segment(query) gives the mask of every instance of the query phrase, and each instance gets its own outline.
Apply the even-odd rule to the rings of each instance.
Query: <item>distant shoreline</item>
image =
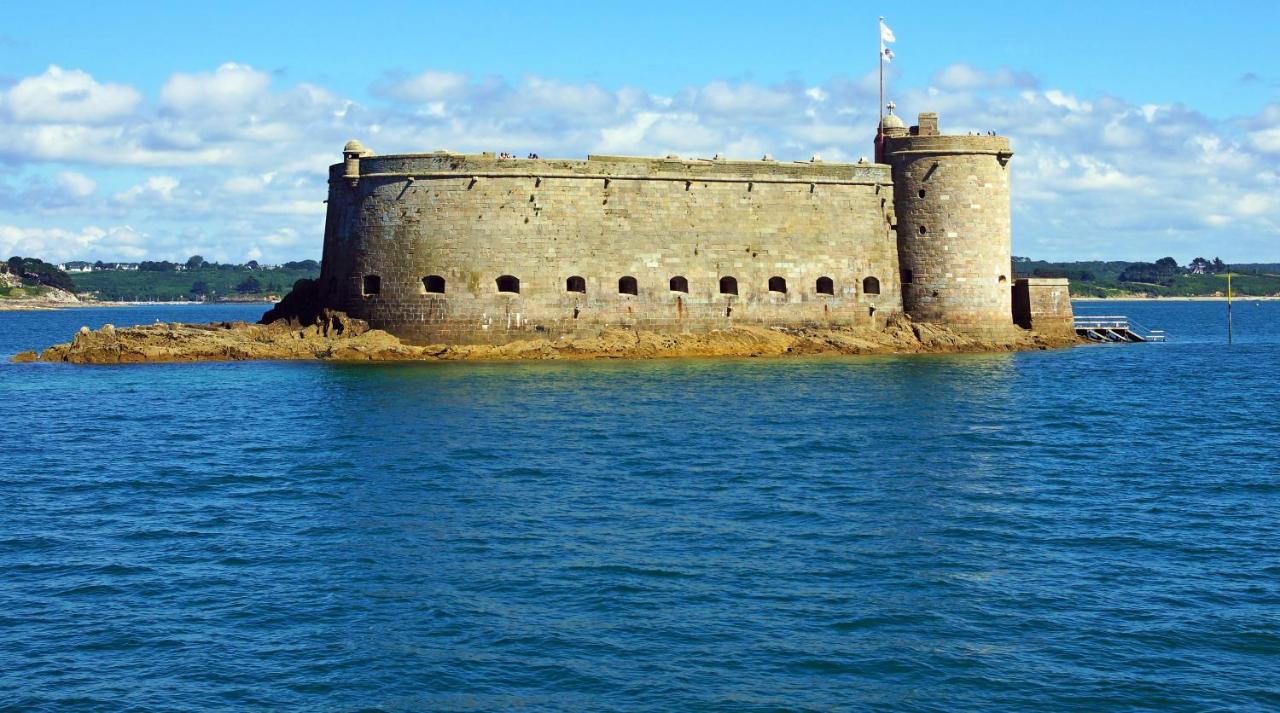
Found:
[[[162,306],[195,305],[219,306],[234,305],[269,305],[275,302],[268,300],[257,301],[245,300],[217,301],[213,302],[189,301],[95,301],[63,302],[32,300],[0,300],[0,312],[13,311],[46,311],[66,309],[99,308],[114,308],[140,306]]]
[[[1183,301],[1189,302],[1196,301],[1217,301],[1226,302],[1228,298],[1224,296],[1156,296],[1152,297],[1140,296],[1100,297],[1088,296],[1071,297],[1071,301],[1124,301],[1128,302]],[[1280,301],[1280,296],[1264,296],[1234,295],[1231,299],[1235,301]]]

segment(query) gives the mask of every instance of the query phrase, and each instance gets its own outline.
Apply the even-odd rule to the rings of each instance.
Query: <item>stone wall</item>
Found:
[[[652,159],[592,156],[585,161],[496,158],[492,155],[436,154],[389,156],[363,155],[332,167],[320,290],[325,302],[414,343],[499,343],[515,339],[597,331],[608,325],[626,325],[661,331],[702,331],[730,325],[867,324],[901,311],[897,240],[890,224],[894,198],[888,166],[802,162]],[[722,294],[721,279],[735,278],[738,294]],[[519,278],[518,294],[497,281],[504,276]],[[685,278],[687,292],[671,288],[674,277]]]
[[[1074,335],[1074,318],[1069,292],[1069,281],[1064,278],[1021,278],[1015,281],[1012,294],[1014,321],[1021,327],[1052,336]]]
[[[954,136],[932,135],[936,125],[932,123],[925,132],[919,127],[886,138],[885,153],[893,171],[905,311],[915,320],[942,324],[961,331],[997,336],[1012,329],[1010,293],[1011,283],[1011,229],[1008,161],[1012,155],[1007,138],[992,136]]]

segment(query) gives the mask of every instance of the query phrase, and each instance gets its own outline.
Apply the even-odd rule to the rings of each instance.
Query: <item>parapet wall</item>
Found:
[[[447,153],[381,156],[352,154],[344,164],[332,166],[321,287],[325,302],[414,343],[497,343],[523,338],[587,332],[611,325],[637,326],[658,331],[703,331],[740,323],[769,325],[866,324],[902,310],[897,243],[890,221],[894,203],[889,167],[875,164],[659,159],[594,156],[585,161],[513,159]]]

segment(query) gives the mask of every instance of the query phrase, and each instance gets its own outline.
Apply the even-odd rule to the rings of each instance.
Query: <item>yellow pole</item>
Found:
[[[1232,287],[1231,282],[1232,274],[1228,270],[1227,277],[1228,318],[1228,343],[1232,344],[1233,340],[1232,329]]]

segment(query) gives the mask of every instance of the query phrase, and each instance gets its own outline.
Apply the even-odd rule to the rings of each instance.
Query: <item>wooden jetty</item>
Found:
[[[1163,330],[1148,329],[1124,316],[1104,315],[1082,315],[1074,317],[1074,328],[1078,335],[1097,342],[1166,342],[1166,336]]]

